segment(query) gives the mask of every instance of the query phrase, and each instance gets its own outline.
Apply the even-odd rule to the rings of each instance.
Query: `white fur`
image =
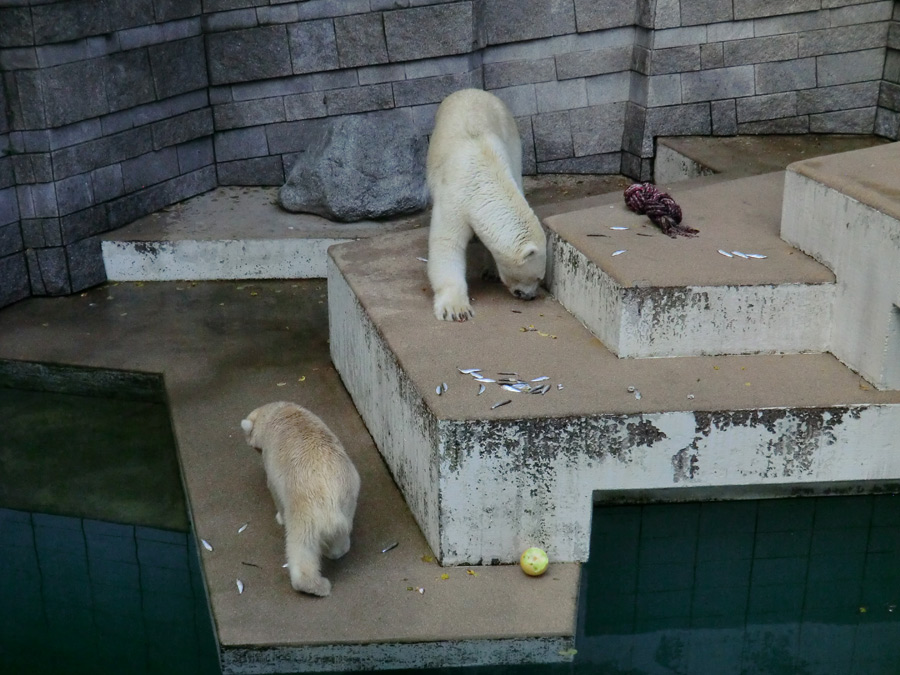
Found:
[[[433,208],[429,238],[428,275],[434,294],[434,313],[438,319],[464,321],[473,316],[466,281],[466,247],[475,234],[493,256],[501,280],[516,297],[532,300],[545,273],[546,261],[546,237],[538,219],[523,196],[521,169],[521,142],[515,120],[499,98],[481,90],[470,89],[455,92],[446,98],[439,107],[427,157],[427,181],[432,196]]]
[[[331,582],[320,574],[320,554],[335,559],[342,557],[350,549],[350,536],[360,485],[359,475],[339,440],[316,415],[296,404],[277,401],[255,409],[241,422],[248,444],[261,452],[269,488],[277,509],[276,521],[285,526],[286,554],[292,587],[299,591],[321,596],[330,595]]]

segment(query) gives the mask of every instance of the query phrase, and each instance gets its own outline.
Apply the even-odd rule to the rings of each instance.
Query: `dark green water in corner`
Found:
[[[22,388],[23,373],[0,364],[0,415],[5,427],[0,444],[0,673],[184,674],[217,675],[220,671],[194,536],[190,533],[169,418],[161,386],[150,377],[113,373],[67,373],[39,371],[44,391]],[[392,672],[458,675],[777,675],[899,675],[900,666],[900,495],[856,496],[595,507],[590,561],[584,566],[575,664],[491,667]]]

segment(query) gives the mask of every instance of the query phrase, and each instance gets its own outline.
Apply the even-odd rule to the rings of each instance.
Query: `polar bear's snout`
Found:
[[[516,298],[524,300],[532,300],[536,297],[537,293],[536,287],[534,291],[527,291],[520,289],[516,289],[512,291],[513,294]]]

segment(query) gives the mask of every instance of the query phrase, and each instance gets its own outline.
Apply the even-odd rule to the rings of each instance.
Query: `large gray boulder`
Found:
[[[416,133],[411,114],[404,110],[390,110],[318,120],[303,129],[302,133],[306,138],[302,150],[279,193],[279,202],[287,211],[314,213],[333,220],[348,222],[406,214],[423,209],[427,203],[427,191],[425,179],[426,138]]]

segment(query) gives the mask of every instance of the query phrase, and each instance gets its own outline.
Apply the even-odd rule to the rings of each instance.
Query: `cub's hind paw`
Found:
[[[474,311],[465,295],[457,293],[444,293],[435,297],[434,308],[435,315],[439,320],[463,322],[474,316]]]
[[[322,597],[329,596],[331,591],[331,582],[326,578],[321,576],[313,578],[305,576],[297,579],[292,579],[291,583],[294,590]]]

